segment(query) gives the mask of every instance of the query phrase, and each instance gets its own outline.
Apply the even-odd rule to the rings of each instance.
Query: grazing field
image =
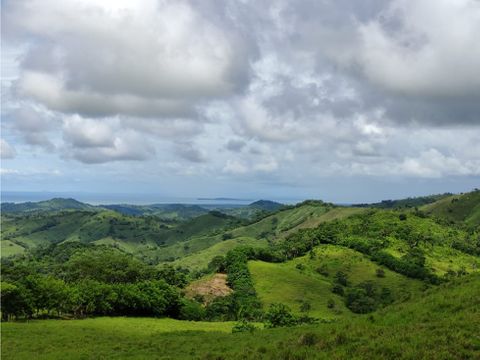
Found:
[[[358,359],[478,359],[480,355],[480,297],[480,275],[473,274],[428,290],[421,298],[389,307],[366,316],[360,316],[331,323],[285,328],[258,330],[253,333],[229,333],[233,323],[188,322],[164,319],[124,318],[98,318],[83,320],[42,320],[20,323],[2,323],[2,359],[99,359],[103,358],[134,359]]]
[[[322,245],[315,249],[313,257],[309,255],[297,258],[288,262],[277,264],[260,261],[249,261],[249,268],[259,297],[264,305],[280,302],[289,306],[294,312],[299,313],[303,303],[308,302],[311,308],[305,312],[312,316],[323,318],[350,317],[355,315],[344,306],[343,298],[331,292],[336,275],[339,271],[345,274],[350,287],[368,281],[378,288],[385,288],[389,289],[393,301],[401,301],[421,294],[426,285],[418,280],[411,279],[377,265],[366,256],[356,251],[346,248],[330,245]],[[377,269],[382,269],[383,273],[382,278],[376,275]],[[329,302],[334,304],[331,308],[327,307]]]
[[[225,240],[217,243],[207,248],[181,258],[171,263],[174,266],[178,265],[194,270],[198,270],[206,268],[211,259],[217,256],[226,254],[228,251],[233,249],[238,246],[251,246],[256,248],[263,247],[267,247],[269,243],[264,239],[257,239],[246,237],[240,237],[238,238]]]
[[[431,204],[426,205],[420,208],[428,214],[441,218],[457,222],[463,222],[471,227],[478,226],[480,225],[480,190],[476,190],[471,192],[459,195],[452,195],[439,200]]]

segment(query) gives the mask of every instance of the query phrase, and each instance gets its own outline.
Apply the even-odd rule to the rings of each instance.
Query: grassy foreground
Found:
[[[66,321],[50,320],[2,324],[2,359],[9,359],[234,359],[480,359],[480,275],[474,274],[429,290],[420,298],[386,308],[371,315],[331,323],[280,329],[258,330],[254,333],[229,334],[232,323],[185,322],[166,319],[125,318],[102,318]]]

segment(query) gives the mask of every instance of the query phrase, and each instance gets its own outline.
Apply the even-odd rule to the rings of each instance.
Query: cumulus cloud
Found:
[[[39,145],[65,160],[73,159],[86,164],[112,163],[120,169],[125,160],[150,161],[159,173],[213,178],[282,184],[317,184],[317,179],[355,176],[416,178],[425,179],[478,176],[480,147],[480,47],[476,46],[480,23],[480,2],[472,0],[370,0],[366,2],[348,1],[285,0],[274,2],[244,1],[240,2],[144,0],[134,2],[81,0],[73,2],[19,0],[2,3],[4,18],[2,37],[10,50],[6,54],[10,77],[1,90],[6,110],[2,110],[2,129],[13,146],[24,144]]]
[[[55,146],[51,139],[51,131],[54,130],[58,122],[50,112],[43,109],[26,104],[22,104],[21,107],[17,107],[8,112],[6,117],[10,123],[15,132],[19,134],[27,144],[38,147],[45,149],[43,150],[51,151],[55,149]]]
[[[121,128],[119,120],[114,118],[102,122],[92,119],[85,118],[75,115],[65,119],[64,124],[64,138],[68,152],[68,156],[85,163],[89,164],[125,160],[144,160],[150,158],[155,152],[154,147],[142,136],[138,133],[134,131]]]
[[[478,1],[467,0],[451,1],[443,1],[428,0],[424,1],[404,0],[396,0],[390,7],[374,20],[360,26],[360,54],[357,58],[368,78],[390,90],[412,96],[449,97],[480,96],[480,75],[478,71],[480,64],[480,49],[477,45],[478,41],[477,35],[480,31],[480,6]],[[390,28],[392,23],[396,24],[395,32]]]
[[[197,100],[224,96],[237,92],[243,87],[249,72],[247,46],[239,33],[232,28],[226,31],[199,14],[197,10],[186,1],[162,1],[146,0],[138,1],[100,2],[85,0],[76,2],[38,1],[15,1],[7,2],[4,9],[7,30],[5,37],[15,39],[36,38],[24,56],[20,77],[16,85],[19,96],[30,97],[55,110],[92,116],[106,116],[118,114],[125,114],[143,117],[184,116],[193,115]]]
[[[186,160],[190,162],[199,163],[205,162],[206,160],[206,155],[200,150],[196,148],[195,148],[194,144],[187,142],[181,142],[176,144],[175,151],[177,155]]]

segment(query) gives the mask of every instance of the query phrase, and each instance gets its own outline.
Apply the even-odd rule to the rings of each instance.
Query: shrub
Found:
[[[337,284],[339,284],[343,286],[347,286],[347,275],[341,271],[338,271],[335,276],[335,280]]]
[[[347,290],[345,298],[345,303],[348,308],[353,312],[362,314],[371,312],[376,309],[376,301],[374,297],[374,289],[369,286],[372,284],[368,284],[364,283],[353,288]]]
[[[222,239],[223,241],[228,240],[233,238],[233,235],[230,233],[225,233],[222,235]]]
[[[198,321],[203,320],[206,316],[206,311],[199,303],[187,299],[183,299],[182,302],[179,315],[179,318],[183,320]]]
[[[385,276],[385,271],[383,269],[379,268],[376,271],[376,276],[380,278],[384,278]]]
[[[329,300],[328,298],[327,304],[327,308],[331,309],[335,308],[335,302],[334,300],[330,298]]]
[[[246,332],[253,333],[256,329],[256,327],[251,323],[245,320],[243,320],[241,321],[236,323],[232,328],[232,333]]]
[[[342,296],[344,295],[344,288],[339,284],[334,284],[334,287],[333,285],[331,292],[332,290],[332,293]]]
[[[295,266],[296,268],[297,269],[301,271],[305,269],[305,265],[301,263],[299,263]]]
[[[311,304],[307,301],[303,300],[302,302],[301,300],[300,311],[305,313],[306,312],[310,311],[311,309]]]
[[[328,269],[326,265],[324,264],[320,266],[316,269],[316,272],[324,276],[328,277],[329,275]]]
[[[283,304],[279,303],[274,303],[270,305],[270,306],[264,317],[265,322],[265,326],[268,328],[280,327],[291,326],[297,324],[297,320],[291,311],[289,307]]]

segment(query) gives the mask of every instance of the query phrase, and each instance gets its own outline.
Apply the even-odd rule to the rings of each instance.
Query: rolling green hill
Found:
[[[182,322],[168,319],[116,318],[99,317],[94,319],[62,321],[54,320],[39,320],[27,322],[2,324],[2,359],[43,359],[120,358],[141,359],[158,357],[168,359],[367,359],[477,359],[480,353],[480,315],[479,308],[480,274],[472,274],[428,290],[419,298],[413,298],[401,304],[389,306],[370,315],[338,320],[333,323],[273,329],[257,330],[252,334],[244,333],[228,334],[231,323]]]
[[[415,197],[410,197],[405,199],[389,200],[383,200],[377,203],[372,203],[356,204],[353,206],[358,207],[380,208],[382,209],[405,209],[418,207],[433,203],[442,199],[452,196],[452,193],[446,193],[444,194],[438,194],[425,196]]]
[[[459,195],[452,195],[441,199],[431,204],[423,206],[421,209],[428,214],[439,218],[444,219],[458,223],[465,223],[467,226],[474,227],[480,226],[480,190],[476,190],[471,192]]]
[[[17,244],[16,253],[20,252],[19,247],[26,249],[69,241],[79,241],[85,243],[105,244],[114,246],[136,255],[149,262],[154,261],[166,260],[171,256],[167,253],[163,253],[162,249],[176,243],[218,232],[225,228],[231,227],[238,223],[237,219],[218,212],[211,212],[181,223],[164,221],[155,217],[140,217],[126,216],[110,210],[97,212],[83,211],[68,211],[53,213],[34,213],[10,215],[2,214],[2,245],[9,248],[11,243]],[[1,254],[5,256],[10,255],[8,251]]]
[[[102,207],[113,210],[125,215],[130,215],[139,216],[148,215],[170,220],[188,220],[206,214],[210,211],[198,205],[180,204],[163,204],[141,205],[117,204],[119,205],[103,205]]]
[[[177,243],[163,249],[163,252],[176,259],[172,264],[195,270],[205,269],[213,256],[224,255],[229,250],[238,245],[247,245],[255,247],[266,247],[283,239],[291,233],[304,228],[312,228],[323,222],[344,218],[356,213],[363,213],[364,209],[337,207],[319,202],[307,202],[297,206],[284,208],[257,221],[251,222],[250,224],[237,227],[220,234],[213,236],[195,238],[182,243]]]
[[[312,307],[306,312],[312,316],[321,318],[352,317],[352,312],[346,308],[342,297],[332,292],[337,272],[345,273],[347,280],[347,289],[364,282],[369,282],[379,289],[387,288],[390,294],[389,300],[399,302],[421,294],[426,284],[418,280],[408,278],[375,263],[366,256],[356,251],[346,248],[330,245],[316,247],[312,254],[279,264],[256,261],[249,262],[249,268],[259,297],[265,307],[273,303],[283,303],[289,306],[295,313],[301,313],[302,304],[306,302]],[[384,272],[380,278],[377,274],[378,268]]]
[[[1,203],[0,208],[2,213],[17,213],[24,212],[47,211],[75,210],[89,210],[93,211],[97,210],[97,207],[84,203],[78,201],[74,199],[56,198],[44,201],[36,202],[14,203]]]

